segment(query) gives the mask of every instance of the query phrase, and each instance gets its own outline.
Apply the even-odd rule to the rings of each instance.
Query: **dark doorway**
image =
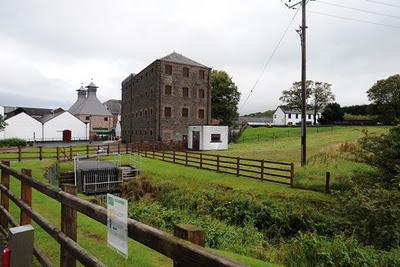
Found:
[[[71,140],[71,131],[69,130],[65,130],[61,133],[63,133],[63,142],[70,142]]]
[[[188,145],[187,147],[187,135],[182,135],[182,147],[185,149],[187,149]]]
[[[198,131],[193,131],[192,134],[193,134],[192,141],[192,148],[194,151],[198,151],[199,150],[200,136],[200,132]]]

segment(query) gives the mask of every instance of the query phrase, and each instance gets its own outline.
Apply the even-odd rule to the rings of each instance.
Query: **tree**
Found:
[[[0,113],[0,131],[4,129],[7,124],[6,124],[2,115]]]
[[[315,82],[310,80],[306,82],[306,109],[313,109],[314,113],[314,125],[316,122],[316,116],[319,110],[320,110],[335,99],[334,95],[331,91],[331,84],[326,83],[322,82]],[[286,106],[292,109],[298,110],[300,111],[302,107],[302,93],[301,82],[295,82],[289,90],[284,90],[281,97],[278,99],[285,103]],[[310,99],[311,97],[311,101],[307,101]]]
[[[373,102],[377,107],[380,117],[383,122],[390,123],[394,123],[395,119],[400,117],[400,74],[399,74],[388,77],[387,79],[377,81],[367,92],[369,100]]]
[[[225,71],[213,70],[211,74],[212,98],[211,100],[212,106],[211,105],[212,118],[219,119],[221,123],[225,125],[232,126],[235,122],[239,115],[238,112],[238,105],[240,98],[240,93],[236,85]]]
[[[344,119],[344,113],[342,109],[338,103],[331,103],[327,104],[323,112],[322,113],[322,117],[320,120],[321,123],[328,123],[338,121],[343,121]]]
[[[335,97],[331,90],[332,85],[327,83],[321,82],[315,82],[314,85],[311,90],[312,96],[312,101],[311,105],[313,109],[314,113],[314,123],[315,125],[317,121],[316,114],[317,116],[318,111],[322,110],[326,105],[334,101]]]

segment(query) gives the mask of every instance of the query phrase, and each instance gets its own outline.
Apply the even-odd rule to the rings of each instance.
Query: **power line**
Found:
[[[268,58],[261,72],[256,81],[252,87],[247,97],[242,105],[242,109],[245,106],[251,95],[261,79],[264,73],[277,51],[287,34],[297,15],[299,11],[299,8],[298,8],[290,21],[280,39],[277,44],[273,50],[271,54]]]
[[[369,21],[367,20],[363,20],[346,17],[335,15],[330,14],[328,13],[313,11],[307,11],[310,13],[326,16],[327,16],[340,19],[352,21],[356,21],[358,22],[371,24],[379,26],[392,28],[396,29],[400,29],[400,26],[385,24],[374,22]]]
[[[371,14],[375,15],[388,17],[398,19],[400,19],[400,16],[397,16],[385,13],[376,12],[368,10],[358,8],[344,5],[329,2],[325,1],[319,0],[316,2],[322,3],[328,5],[339,7],[347,9],[354,10],[359,12]]]
[[[398,7],[399,9],[400,5],[393,4],[391,3],[378,1],[372,0],[365,0],[365,1],[377,4],[388,6],[393,7]]]

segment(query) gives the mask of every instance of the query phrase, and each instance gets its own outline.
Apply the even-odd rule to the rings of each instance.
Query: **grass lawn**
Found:
[[[148,248],[133,240],[129,240],[129,258],[126,260],[116,252],[107,246],[106,236],[107,234],[105,226],[86,216],[78,213],[78,243],[98,258],[108,266],[172,266],[172,261],[168,258]],[[33,209],[38,212],[60,229],[60,204],[56,201],[33,189]],[[35,242],[49,257],[56,265],[59,265],[59,245],[43,230],[36,224],[36,223],[32,223],[35,229]],[[11,165],[15,169],[27,168],[32,170],[33,176],[43,182],[46,182],[42,172],[55,161],[45,160],[43,161],[30,161],[18,163],[16,162]],[[251,266],[279,266],[248,257],[225,251],[211,250],[213,251]],[[155,168],[161,171],[169,166],[167,163],[155,161],[147,159],[140,159],[141,167],[147,166],[147,170]],[[20,196],[20,183],[16,178],[11,178],[10,185],[11,190],[18,196]],[[19,221],[19,208],[10,201],[10,210],[12,215]],[[123,161],[127,163],[132,163],[132,160],[138,160],[130,156],[123,156]],[[71,163],[62,164],[62,169],[67,169],[72,167]],[[190,168],[181,167],[187,171],[186,175],[191,173]],[[34,266],[40,266],[40,264],[35,260]],[[207,172],[199,170],[206,173],[199,173],[200,176],[208,173]],[[221,179],[228,183],[229,178]],[[86,199],[90,199],[93,197],[82,197]],[[176,175],[173,171],[170,175]],[[246,186],[241,189],[246,190]]]

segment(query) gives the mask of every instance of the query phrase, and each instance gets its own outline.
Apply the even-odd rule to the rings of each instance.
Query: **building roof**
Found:
[[[5,119],[8,119],[23,112],[32,117],[38,119],[48,114],[50,114],[52,113],[52,109],[41,108],[23,107],[7,107],[7,110],[5,106]],[[8,111],[10,112],[6,112],[6,110]]]
[[[82,84],[82,86],[78,89],[76,90],[78,93],[78,97],[75,103],[69,108],[69,112],[73,114],[78,111],[80,107],[86,100],[86,91]]]
[[[113,114],[121,114],[121,100],[111,99],[103,103],[109,111]]]
[[[64,113],[66,111],[63,111],[59,112],[55,112],[51,114],[48,114],[44,116],[39,119],[40,122],[44,123]]]
[[[273,121],[273,119],[268,117],[254,117],[240,116],[239,118],[239,122],[240,124],[245,123],[251,124],[264,125],[271,124]]]
[[[301,110],[299,110],[287,107],[288,106],[280,106],[276,109],[281,108],[282,111],[286,114],[301,114]],[[314,114],[314,110],[308,110],[307,109],[306,114]],[[323,111],[319,111],[316,113],[320,113]]]
[[[166,61],[176,63],[184,64],[189,65],[206,68],[210,68],[193,60],[175,52],[172,53],[160,59],[162,61]]]
[[[74,115],[82,115],[105,116],[112,116],[112,114],[107,109],[99,100],[96,95],[97,89],[98,88],[92,81],[87,87],[86,85],[87,91],[87,96],[83,97],[79,95],[77,101],[73,104],[69,110],[69,112],[73,114]],[[83,99],[79,100],[80,96]]]

